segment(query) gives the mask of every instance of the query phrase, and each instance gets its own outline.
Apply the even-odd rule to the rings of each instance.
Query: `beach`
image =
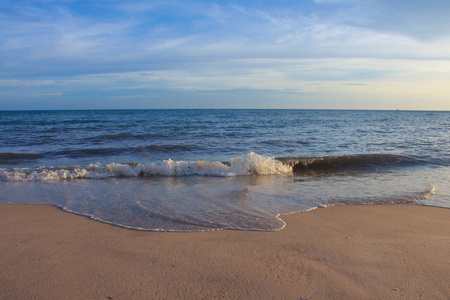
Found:
[[[449,299],[450,293],[450,209],[412,205],[376,205],[337,206],[280,216],[287,224],[283,230],[271,232],[224,230],[197,232],[152,232],[131,230],[98,222],[88,218],[65,212],[54,206],[0,204],[0,299],[174,299],[178,298],[195,299],[325,299]]]
[[[450,1],[365,1],[323,0],[301,1],[63,1],[0,1],[0,87],[0,299],[246,299],[450,299],[450,100],[450,24]]]

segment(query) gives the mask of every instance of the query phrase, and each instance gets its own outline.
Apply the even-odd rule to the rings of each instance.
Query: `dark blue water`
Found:
[[[323,205],[355,204],[415,203],[450,207],[450,112],[294,110],[102,110],[98,111],[34,111],[0,112],[0,203],[46,203],[60,206],[67,210],[123,226],[155,230],[201,230],[223,228],[270,230],[282,228],[285,224],[277,218],[277,214],[310,209]]]

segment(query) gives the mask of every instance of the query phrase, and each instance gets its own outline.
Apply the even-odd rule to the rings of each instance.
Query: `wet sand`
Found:
[[[43,205],[20,205],[0,204],[0,299],[174,299],[178,298],[197,299],[271,299],[391,299],[403,298],[418,299],[450,299],[450,209],[408,205],[362,206],[339,206],[282,216],[287,223],[286,229],[276,232],[220,231],[184,233],[152,232],[133,231],[105,224],[64,212],[57,208]]]

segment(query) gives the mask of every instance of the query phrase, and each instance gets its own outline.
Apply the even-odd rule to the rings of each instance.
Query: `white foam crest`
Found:
[[[174,161],[169,159],[164,161],[161,163],[155,163],[140,165],[140,174],[148,176],[149,175],[177,176],[199,175],[204,176],[232,176],[236,175],[230,171],[230,167],[220,162],[196,161],[189,162],[183,161]]]
[[[144,164],[127,164],[113,163],[103,166],[99,163],[91,164],[86,167],[57,168],[49,167],[42,167],[35,169],[14,169],[12,170],[0,169],[0,180],[5,181],[19,182],[34,181],[56,181],[74,179],[90,179],[114,177],[163,176],[187,176],[191,175],[210,176],[218,176],[222,177],[229,176],[261,175],[292,174],[291,167],[287,166],[273,158],[261,155],[252,152],[246,155],[232,158],[229,165],[220,162],[196,161],[174,161],[170,159],[159,162]]]
[[[231,167],[236,174],[237,175],[250,175],[257,174],[262,175],[285,174],[292,174],[292,168],[275,159],[274,158],[262,155],[259,155],[251,151],[249,154],[230,159]]]

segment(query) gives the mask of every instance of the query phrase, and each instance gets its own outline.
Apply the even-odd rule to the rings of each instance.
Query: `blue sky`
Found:
[[[314,108],[337,109],[415,109],[450,110],[450,0],[391,0],[215,1],[136,1],[102,0],[79,1],[65,0],[1,0],[0,5],[0,109],[197,108]]]

